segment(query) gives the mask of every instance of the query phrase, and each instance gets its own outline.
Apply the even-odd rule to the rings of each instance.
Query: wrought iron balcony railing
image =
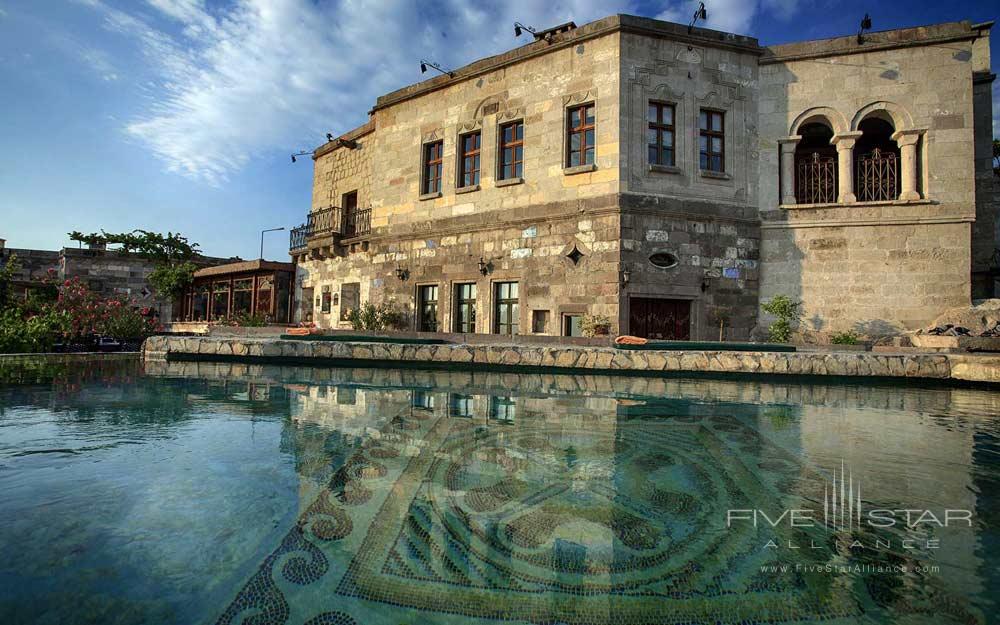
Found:
[[[801,204],[832,203],[836,201],[837,184],[836,161],[835,157],[825,157],[814,151],[811,155],[804,156],[797,161],[796,176],[796,203]]]
[[[861,155],[857,160],[857,171],[855,180],[857,200],[862,202],[875,201],[889,201],[897,199],[899,195],[899,160],[896,154],[875,148],[871,153]]]
[[[290,232],[290,240],[289,247],[290,251],[300,250],[306,248],[308,235],[308,225],[302,225],[292,229]]]
[[[344,225],[342,233],[345,238],[349,238],[361,236],[368,234],[371,230],[371,220],[372,210],[369,206],[368,208],[352,210],[347,211],[344,216]]]
[[[344,210],[340,207],[332,206],[312,212],[308,215],[306,223],[291,230],[289,247],[291,251],[305,249],[310,238],[327,235],[340,235],[344,238],[349,238],[367,235],[371,229],[371,208]]]

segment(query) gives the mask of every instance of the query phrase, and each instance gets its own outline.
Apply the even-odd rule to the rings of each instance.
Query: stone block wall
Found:
[[[623,203],[622,228],[622,262],[630,271],[630,282],[622,292],[621,324],[627,323],[630,297],[649,297],[686,300],[691,302],[691,338],[697,340],[720,340],[719,316],[723,317],[723,337],[727,340],[747,340],[755,324],[759,276],[759,230],[756,220],[734,217],[729,206],[698,205],[694,212],[681,210],[699,203],[690,202],[680,203],[670,199],[629,195]],[[676,257],[677,265],[669,268],[658,267],[651,262],[651,256],[666,252]]]
[[[828,333],[851,331],[870,336],[880,336],[923,327],[938,313],[960,302],[969,302],[969,225],[965,223],[933,223],[874,227],[848,226],[808,227],[764,226],[761,247],[761,301],[783,294],[803,303],[801,326],[806,331]]]
[[[560,335],[563,314],[603,314],[617,321],[620,230],[616,195],[579,202],[552,203],[543,207],[511,210],[499,215],[476,215],[440,221],[409,236],[372,237],[369,249],[318,260],[307,260],[298,264],[299,289],[313,289],[313,321],[322,328],[351,328],[343,318],[343,301],[324,314],[314,299],[326,288],[338,294],[345,284],[360,284],[361,301],[391,301],[406,314],[410,329],[415,329],[417,287],[431,283],[439,286],[438,320],[441,331],[454,331],[454,293],[456,284],[473,283],[477,285],[477,332],[492,332],[494,320],[493,291],[495,282],[517,281],[520,293],[520,333],[532,333],[534,311],[548,311],[546,322],[537,334]],[[486,276],[479,272],[480,258],[489,266]],[[397,267],[408,272],[405,281],[396,277]],[[579,254],[575,263],[570,256],[575,248]]]
[[[850,329],[876,334],[925,326],[944,309],[970,303],[972,224],[977,219],[996,222],[977,195],[974,155],[976,124],[973,99],[973,72],[980,63],[982,33],[964,21],[927,27],[867,34],[861,47],[854,36],[771,47],[760,59],[760,207],[762,223],[761,300],[784,294],[803,302],[804,329],[830,333]],[[868,115],[890,121],[895,130],[918,135],[916,181],[919,199],[780,207],[779,141],[795,135],[804,123],[823,120],[837,136],[850,137]]]
[[[726,206],[726,212],[735,217],[750,217],[756,204],[757,170],[757,60],[760,50],[755,39],[736,36],[707,44],[626,32],[621,42],[622,139],[622,190],[626,192],[698,199]],[[674,106],[674,166],[667,168],[651,168],[647,151],[648,106],[651,101]],[[702,109],[721,111],[724,116],[724,173],[702,172],[699,167],[699,114]],[[652,21],[633,18],[643,23]]]
[[[575,45],[561,46],[556,43],[544,54],[525,56],[524,60],[416,97],[407,97],[406,90],[381,97],[372,116],[376,127],[373,167],[380,181],[375,190],[373,228],[403,229],[420,222],[532,206],[541,207],[546,204],[608,195],[618,191],[619,99],[619,33],[586,38],[608,28],[610,22],[600,20],[572,32],[580,38]],[[568,107],[593,102],[596,118],[595,170],[571,175],[564,173],[566,113]],[[499,125],[513,120],[524,120],[524,172],[522,185],[496,186]],[[459,135],[476,130],[482,133],[480,190],[457,195],[457,146]],[[442,139],[444,156],[441,197],[420,201],[422,145]]]
[[[312,204],[313,211],[333,206],[343,207],[343,195],[353,191],[357,192],[357,205],[362,208],[371,206],[374,200],[372,185],[372,172],[373,152],[376,148],[373,135],[374,123],[370,122],[344,135],[343,139],[354,142],[354,147],[335,147],[336,143],[329,143],[320,149],[314,161]]]

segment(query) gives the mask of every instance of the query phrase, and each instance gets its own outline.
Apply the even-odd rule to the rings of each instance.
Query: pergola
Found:
[[[193,283],[182,296],[180,309],[183,313],[174,321],[215,321],[234,317],[241,314],[262,314],[272,323],[288,323],[292,296],[295,264],[263,260],[253,260],[226,264],[195,271]]]

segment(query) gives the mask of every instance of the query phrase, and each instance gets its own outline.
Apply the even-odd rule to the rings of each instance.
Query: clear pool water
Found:
[[[16,623],[423,624],[491,623],[850,623],[961,624],[997,622],[1000,583],[1000,394],[981,389],[811,385],[774,382],[552,376],[481,373],[255,367],[198,363],[96,364],[34,375],[0,386],[0,624]]]

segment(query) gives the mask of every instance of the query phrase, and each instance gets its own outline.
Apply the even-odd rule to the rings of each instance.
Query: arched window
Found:
[[[858,125],[858,130],[864,133],[857,140],[853,152],[855,172],[855,183],[857,200],[863,202],[896,200],[899,196],[900,188],[900,149],[892,136],[895,130],[892,121],[876,114],[863,119]]]
[[[833,136],[833,131],[828,125],[820,122],[811,122],[802,125],[798,131],[801,138],[795,147],[795,196],[797,204],[834,203],[837,197],[837,155],[836,148],[830,142]]]

